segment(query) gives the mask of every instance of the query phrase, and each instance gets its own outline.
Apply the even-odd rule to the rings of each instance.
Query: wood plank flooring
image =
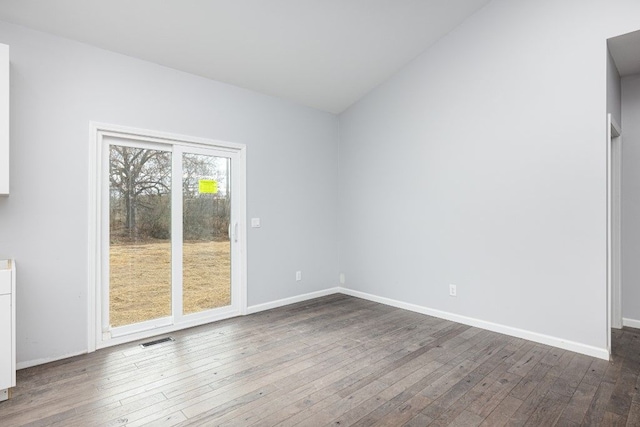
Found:
[[[507,336],[342,295],[331,296],[175,333],[175,341],[144,348],[132,343],[20,371],[12,399],[0,404],[0,426],[328,426],[602,426],[640,426],[640,397],[638,379],[640,371],[640,330],[613,330],[613,360],[609,362]]]

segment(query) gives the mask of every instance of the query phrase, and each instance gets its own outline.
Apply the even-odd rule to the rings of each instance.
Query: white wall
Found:
[[[248,216],[262,218],[262,228],[248,230],[248,294],[249,306],[336,286],[338,272],[337,239],[337,165],[338,121],[335,116],[273,98],[4,23],[0,23],[0,42],[11,46],[11,196],[0,200],[0,258],[15,257],[19,268],[17,299],[18,362],[25,363],[56,358],[87,350],[87,311],[88,167],[89,121],[95,121],[242,143],[247,145],[248,179]],[[303,282],[295,282],[295,270],[303,270]]]
[[[640,208],[640,74],[622,78],[622,154],[622,286],[623,303],[622,310],[623,318],[638,322],[640,322],[640,261]]]
[[[640,3],[627,1],[528,1],[494,0],[388,81],[340,116],[341,130],[341,271],[345,271],[348,288],[492,324],[593,354],[606,355],[606,107],[607,38],[637,29]],[[448,284],[457,284],[458,297],[448,297]]]

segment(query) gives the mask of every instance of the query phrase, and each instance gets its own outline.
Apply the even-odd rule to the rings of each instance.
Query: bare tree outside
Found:
[[[230,217],[230,193],[227,176],[228,168],[227,159],[193,154],[185,154],[183,158],[183,232],[185,241],[209,239],[218,240],[228,240],[228,233]],[[216,193],[201,193],[200,188],[200,182],[203,178],[217,182],[217,188]]]
[[[170,195],[171,173],[171,153],[162,151],[120,146],[111,146],[110,159],[111,232],[112,238],[118,238],[127,237],[130,241],[153,238],[168,238],[170,234]]]

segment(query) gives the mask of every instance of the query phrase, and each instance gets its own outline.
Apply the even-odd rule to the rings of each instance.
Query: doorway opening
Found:
[[[636,212],[640,203],[637,184],[639,175],[635,166],[640,160],[640,151],[636,149],[635,142],[640,134],[637,118],[640,104],[640,34],[638,30],[607,39],[607,113],[612,113],[607,125],[608,138],[607,153],[607,215],[607,296],[608,346],[611,355],[612,336],[619,336],[617,329],[623,327],[640,328],[640,306],[637,302],[640,289],[637,284],[640,276],[640,270],[634,261],[640,252],[640,236]],[[613,353],[620,351],[619,340],[613,343]],[[624,125],[624,138],[620,135]],[[624,224],[620,219],[624,215]]]

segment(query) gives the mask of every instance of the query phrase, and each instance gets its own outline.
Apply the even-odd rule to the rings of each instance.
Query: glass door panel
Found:
[[[182,162],[183,184],[183,267],[182,282],[183,314],[191,314],[231,305],[231,244],[230,239],[231,207],[230,159],[207,154],[184,153]]]
[[[171,152],[117,145],[109,145],[109,323],[111,327],[119,327],[171,316],[172,298],[171,263]]]
[[[226,318],[240,314],[245,300],[243,291],[244,245],[243,221],[244,203],[244,160],[238,147],[208,146],[192,142],[140,135],[109,135],[99,137],[99,195],[96,215],[100,223],[96,244],[99,262],[96,287],[96,334],[98,347],[108,346]]]

